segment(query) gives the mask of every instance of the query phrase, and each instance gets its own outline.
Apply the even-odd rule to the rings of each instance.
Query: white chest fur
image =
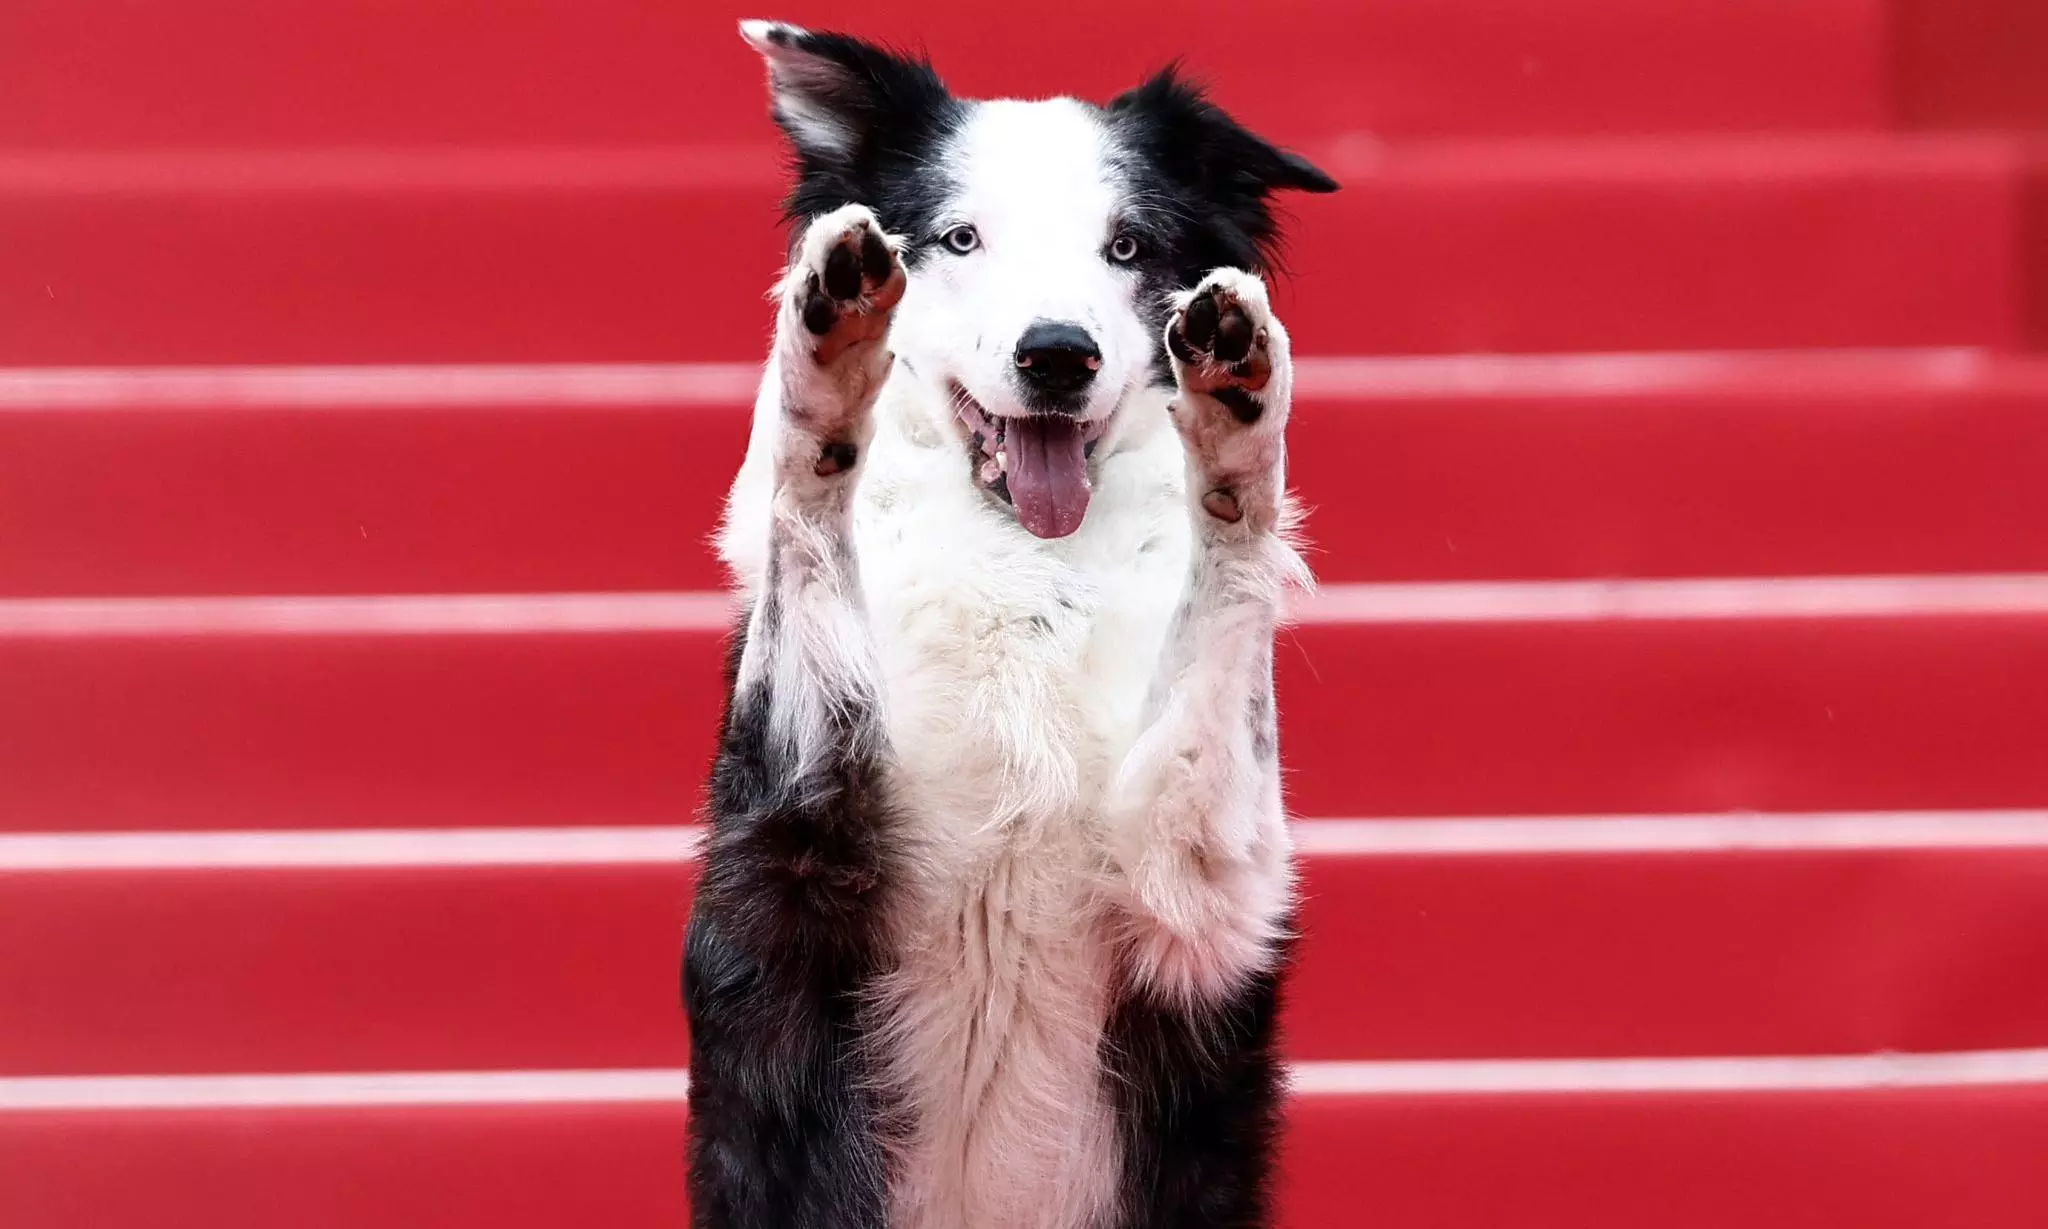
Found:
[[[1180,486],[1181,452],[1158,399],[1127,405],[1126,437],[1108,444],[1082,531],[1052,544],[1033,538],[968,482],[959,442],[905,398],[885,410],[854,519],[865,589],[884,679],[886,710],[915,872],[900,925],[900,965],[885,1000],[887,1054],[916,1108],[897,1197],[901,1224],[1064,1227],[1088,1224],[1114,1188],[1117,1147],[1096,1064],[1112,965],[1101,898],[1106,858],[1100,799],[1143,719],[1146,695],[1185,577],[1188,543]]]
[[[1126,434],[1106,442],[1087,521],[1073,537],[1051,542],[1035,539],[966,480],[966,463],[955,434],[931,423],[914,401],[887,397],[853,518],[866,604],[885,682],[888,728],[919,810],[977,817],[959,836],[1039,827],[1087,809],[1114,763],[1135,736],[1160,650],[1185,579],[1188,552],[1179,445],[1165,422],[1163,399],[1139,398],[1126,408]]]

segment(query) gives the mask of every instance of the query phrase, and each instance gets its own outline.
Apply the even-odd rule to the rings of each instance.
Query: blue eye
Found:
[[[956,254],[964,255],[973,252],[979,245],[979,235],[971,225],[961,224],[948,229],[940,236],[940,240],[948,249]]]
[[[1108,250],[1109,259],[1116,264],[1130,264],[1138,258],[1142,250],[1140,243],[1135,237],[1128,235],[1118,235],[1111,243]]]

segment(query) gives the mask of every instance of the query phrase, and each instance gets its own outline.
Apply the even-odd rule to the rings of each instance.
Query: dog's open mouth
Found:
[[[1062,415],[992,416],[957,383],[952,389],[953,404],[969,435],[970,462],[978,485],[1014,508],[1021,524],[1035,536],[1052,540],[1074,534],[1083,522],[1092,491],[1089,463],[1109,420],[1086,422]]]

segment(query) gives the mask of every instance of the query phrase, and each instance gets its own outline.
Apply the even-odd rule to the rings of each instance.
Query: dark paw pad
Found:
[[[843,302],[856,299],[861,295],[863,278],[863,261],[852,245],[843,242],[833,248],[826,261],[822,282],[824,291],[832,298]]]
[[[1261,331],[1235,295],[1212,287],[1202,291],[1189,304],[1169,338],[1176,356],[1184,362],[1215,362],[1228,365],[1242,363],[1249,357],[1255,345],[1262,342]]]
[[[805,330],[820,339],[818,358],[828,363],[854,343],[873,339],[885,331],[887,316],[900,299],[907,282],[903,270],[882,234],[870,224],[862,221],[839,235],[822,261],[806,277],[799,312]]]
[[[1272,370],[1267,333],[1236,293],[1226,286],[1209,285],[1194,296],[1168,327],[1167,344],[1173,355],[1184,365],[1183,380],[1189,390],[1205,394],[1222,404],[1239,423],[1257,423],[1265,408],[1257,393],[1265,387]]]
[[[1202,505],[1209,514],[1217,519],[1226,523],[1235,524],[1242,520],[1243,514],[1236,493],[1228,488],[1218,488],[1205,493],[1202,499]]]

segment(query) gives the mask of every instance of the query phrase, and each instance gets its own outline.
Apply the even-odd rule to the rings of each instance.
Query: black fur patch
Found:
[[[1263,415],[1264,405],[1255,395],[1240,387],[1225,385],[1214,389],[1208,394],[1227,408],[1238,422],[1248,425],[1256,423]]]
[[[880,930],[883,906],[893,879],[889,815],[881,786],[875,714],[858,704],[840,705],[831,740],[807,772],[799,773],[769,729],[766,685],[739,692],[734,685],[746,635],[736,633],[728,665],[729,700],[710,788],[710,832],[686,940],[683,987],[692,1033],[689,1166],[692,1222],[701,1229],[878,1229],[886,1223],[886,1123],[890,1115],[859,1041],[862,994],[885,961]]]
[[[846,204],[864,204],[873,210],[885,230],[912,240],[904,259],[914,266],[937,238],[935,222],[955,188],[938,170],[936,154],[964,122],[970,105],[952,96],[926,59],[909,57],[841,34],[802,32],[777,41],[799,59],[800,71],[776,70],[774,115],[793,145],[795,185],[786,203],[787,217],[800,224]],[[793,119],[791,101],[799,101],[810,115],[827,117],[846,139],[843,145],[818,141]]]
[[[1110,1229],[1266,1229],[1275,1155],[1282,1123],[1283,1085],[1277,1041],[1280,971],[1257,975],[1227,1000],[1208,1007],[1165,1007],[1127,990],[1112,1012],[1102,1045],[1105,1080],[1117,1113],[1123,1148],[1123,1204]]]
[[[1300,156],[1280,149],[1239,124],[1171,68],[1109,103],[1106,113],[1125,155],[1132,180],[1148,195],[1171,203],[1160,220],[1171,242],[1153,257],[1171,260],[1180,287],[1193,286],[1212,269],[1228,266],[1266,273],[1278,269],[1280,232],[1268,198],[1280,190],[1335,191],[1339,184]]]
[[[1145,283],[1139,302],[1149,305],[1148,323],[1156,336],[1164,329],[1169,293],[1191,287],[1216,268],[1233,267],[1268,275],[1280,272],[1281,229],[1270,200],[1280,190],[1332,192],[1338,183],[1298,155],[1280,149],[1238,123],[1170,68],[1109,103],[1104,112],[1118,145],[1132,205],[1126,225],[1143,241],[1136,265]],[[1162,346],[1155,364],[1155,382],[1171,387],[1172,374]]]
[[[822,478],[851,470],[858,461],[858,448],[852,442],[834,441],[823,445],[814,472]]]

